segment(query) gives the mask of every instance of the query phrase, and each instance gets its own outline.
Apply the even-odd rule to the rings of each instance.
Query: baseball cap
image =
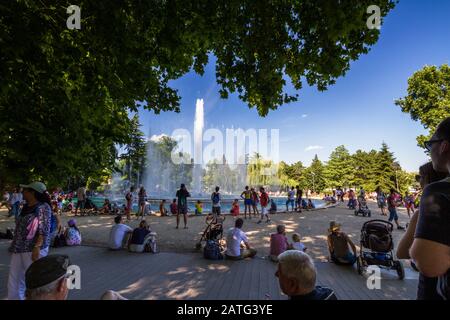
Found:
[[[44,193],[46,190],[46,186],[42,182],[38,182],[36,181],[27,185],[23,184],[18,185],[23,188],[33,189],[34,190],[40,193]]]
[[[70,264],[70,260],[68,256],[59,254],[55,254],[53,255],[49,255],[33,262],[27,270],[25,276],[26,289],[34,289],[39,288],[48,284],[62,277],[67,274],[67,269]]]

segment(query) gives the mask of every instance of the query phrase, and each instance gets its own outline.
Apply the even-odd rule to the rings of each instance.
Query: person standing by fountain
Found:
[[[241,197],[244,201],[245,208],[244,215],[245,219],[247,219],[247,209],[249,213],[249,219],[251,219],[251,210],[252,202],[251,195],[252,197],[252,192],[250,191],[248,186],[246,186],[244,191],[241,193]]]
[[[127,218],[127,220],[130,220],[131,218],[131,214],[133,198],[134,187],[131,187],[129,192],[127,193],[125,197],[126,199],[126,204],[125,211]]]
[[[301,207],[302,209],[302,189],[297,184],[296,189],[296,196],[295,211],[302,212]]]
[[[211,195],[212,207],[212,213],[215,221],[217,218],[221,213],[221,206],[220,202],[221,200],[221,196],[219,192],[220,189],[217,185],[215,188],[215,193],[214,191]]]
[[[137,219],[139,219],[139,216],[142,215],[142,219],[144,218],[147,196],[145,188],[142,185],[141,187],[138,194],[139,211],[138,212]]]
[[[257,206],[259,202],[259,196],[257,192],[256,192],[254,188],[251,188],[251,195],[252,207],[254,215],[256,218],[259,214],[259,212]]]
[[[269,201],[269,197],[264,188],[262,186],[260,189],[260,195],[261,211],[261,215],[260,220],[256,223],[261,223],[264,218],[264,215],[266,218],[266,223],[270,223],[270,219],[268,215],[267,208]]]
[[[184,229],[187,229],[187,214],[188,210],[187,201],[187,197],[191,197],[190,193],[188,191],[185,186],[185,184],[181,184],[180,189],[176,192],[176,197],[178,200],[177,222],[176,230],[177,229],[179,228],[179,219],[180,214],[183,214],[184,218]]]

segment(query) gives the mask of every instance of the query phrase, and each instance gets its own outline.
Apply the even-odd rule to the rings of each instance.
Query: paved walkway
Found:
[[[226,260],[217,262],[204,260],[199,253],[182,254],[165,252],[157,254],[136,254],[125,252],[112,252],[103,248],[82,246],[78,247],[52,249],[52,253],[65,253],[71,257],[72,262],[81,267],[81,290],[72,290],[69,295],[69,299],[98,299],[106,289],[116,290],[129,299],[230,299],[245,300],[286,299],[279,289],[278,280],[275,276],[276,264],[262,258],[235,262]],[[418,274],[406,267],[406,279],[398,280],[395,271],[382,271],[381,290],[369,290],[366,286],[366,278],[358,275],[355,269],[337,266],[330,263],[316,262],[319,284],[333,288],[339,299],[384,299],[388,300],[415,299]],[[10,258],[7,252],[8,241],[0,241],[0,299],[6,298],[7,292],[6,288]]]

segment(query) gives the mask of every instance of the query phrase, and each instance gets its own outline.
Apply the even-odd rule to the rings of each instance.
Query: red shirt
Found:
[[[396,206],[396,199],[395,195],[389,195],[387,199],[388,204],[388,208],[395,208]]]
[[[288,242],[287,237],[283,234],[275,233],[277,234],[271,234],[270,247],[270,255],[274,255],[277,256],[282,253],[286,251],[288,246]]]
[[[262,192],[260,196],[260,200],[261,206],[266,207],[268,204],[268,200],[269,200],[268,196],[266,192]]]

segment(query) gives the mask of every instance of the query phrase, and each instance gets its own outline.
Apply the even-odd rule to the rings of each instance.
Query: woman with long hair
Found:
[[[145,188],[142,185],[141,187],[138,194],[138,198],[139,208],[137,218],[138,220],[141,214],[143,219],[145,212],[146,201],[147,196]]]
[[[25,273],[29,266],[35,261],[47,255],[51,239],[50,235],[51,219],[52,214],[50,196],[46,190],[46,186],[40,182],[34,182],[28,185],[20,185],[23,189],[23,197],[26,202],[21,212],[17,217],[14,237],[9,250],[12,254],[8,282],[8,299],[13,300],[23,300],[25,296]]]

